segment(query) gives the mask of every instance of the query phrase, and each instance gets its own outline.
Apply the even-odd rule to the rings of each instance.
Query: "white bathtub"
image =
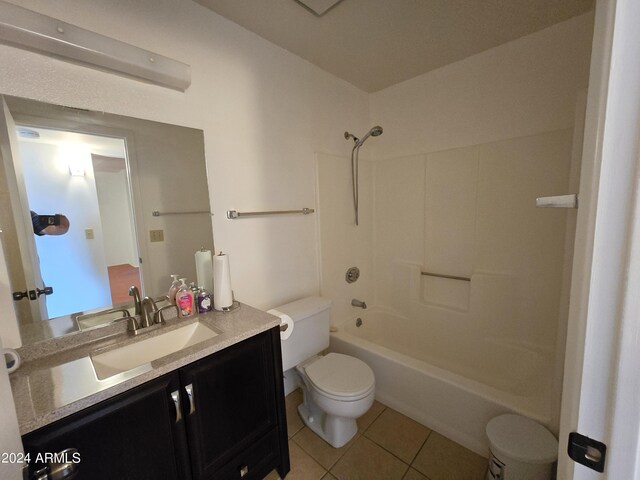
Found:
[[[427,326],[380,309],[372,308],[357,315],[364,321],[361,327],[356,327],[354,319],[348,321],[331,334],[331,351],[352,355],[363,360],[373,369],[376,379],[376,396],[378,400],[483,456],[488,456],[488,445],[485,434],[485,426],[490,419],[499,414],[510,412],[522,414],[548,425],[550,420],[553,359],[542,352],[490,338],[465,338],[464,332],[450,328],[454,342],[433,333]]]

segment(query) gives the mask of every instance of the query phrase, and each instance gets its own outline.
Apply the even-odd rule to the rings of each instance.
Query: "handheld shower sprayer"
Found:
[[[360,146],[367,140],[369,136],[377,137],[383,133],[383,128],[380,126],[374,126],[370,131],[365,134],[365,136],[360,139],[354,135],[346,131],[344,132],[344,136],[347,141],[350,137],[353,139],[356,147]]]
[[[380,126],[375,126],[360,139],[354,135],[346,131],[343,133],[346,140],[352,138],[354,142],[354,146],[352,150],[351,159],[353,196],[355,212],[355,222],[357,226],[359,224],[358,213],[358,203],[359,199],[358,190],[358,167],[359,161],[358,159],[359,149],[370,136],[376,137],[383,133],[383,128]]]

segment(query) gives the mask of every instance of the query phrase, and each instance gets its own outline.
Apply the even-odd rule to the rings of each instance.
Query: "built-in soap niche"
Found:
[[[471,285],[473,280],[466,280],[447,278],[425,275],[421,275],[421,302],[427,304],[450,308],[462,312],[467,312],[470,306],[471,290]]]

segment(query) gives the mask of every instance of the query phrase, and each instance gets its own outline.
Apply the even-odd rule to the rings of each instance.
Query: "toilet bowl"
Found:
[[[293,321],[293,328],[289,337],[281,342],[283,367],[285,374],[285,381],[294,371],[298,383],[303,390],[304,402],[297,408],[304,422],[309,428],[335,448],[345,445],[357,432],[356,419],[368,411],[373,403],[375,395],[375,378],[372,370],[366,363],[354,357],[336,353],[318,355],[329,347],[329,330],[331,301],[321,297],[307,297],[275,308],[271,313],[290,316]]]
[[[357,432],[356,419],[365,414],[373,404],[375,393],[375,377],[370,367],[357,358],[337,353],[330,353],[324,356],[315,356],[297,366],[296,370],[301,377],[304,402],[297,408],[304,422],[309,428],[334,447],[339,448],[346,444]]]

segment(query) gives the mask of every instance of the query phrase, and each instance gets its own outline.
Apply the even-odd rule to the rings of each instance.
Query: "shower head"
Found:
[[[352,134],[348,132],[344,132],[345,139],[353,138],[356,147],[360,146],[367,140],[370,135],[375,137],[381,135],[383,132],[383,128],[380,126],[375,126],[361,139],[359,139]]]
[[[382,134],[383,132],[383,128],[380,126],[374,126],[370,131],[371,136],[378,136]]]

